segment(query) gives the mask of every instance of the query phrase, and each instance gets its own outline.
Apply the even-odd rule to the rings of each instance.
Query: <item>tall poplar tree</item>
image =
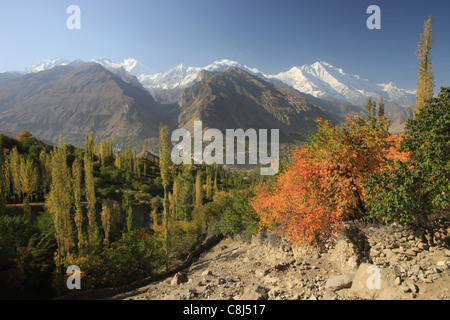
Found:
[[[2,136],[0,136],[0,216],[1,216],[5,213],[6,207],[6,188],[5,169],[5,159],[3,151],[3,145]]]
[[[434,85],[433,80],[434,76],[433,76],[431,64],[432,60],[430,56],[430,53],[433,41],[431,38],[432,36],[432,25],[433,21],[430,15],[424,23],[424,32],[420,35],[420,39],[418,43],[418,47],[415,53],[419,61],[418,74],[417,86],[416,101],[416,105],[414,111],[415,116],[425,105],[427,101],[433,98],[433,93]]]
[[[367,120],[372,121],[372,110],[373,106],[371,97],[370,96],[366,103],[365,109],[366,113],[366,119],[369,119]]]
[[[9,158],[10,180],[11,178],[12,189],[13,193],[17,196],[20,201],[21,201],[23,192],[22,191],[22,187],[20,177],[20,156],[18,152],[16,147],[14,147],[11,152]]]
[[[372,103],[372,107],[371,111],[372,115],[371,116],[372,122],[376,122],[376,103],[375,98]]]
[[[77,231],[78,247],[79,253],[83,253],[86,243],[84,236],[83,229],[83,214],[81,204],[81,192],[82,170],[80,161],[77,157],[73,162],[72,169],[72,180],[73,192],[75,207],[75,214],[74,219]]]
[[[57,256],[57,271],[61,273],[62,259],[69,254],[74,246],[73,227],[71,216],[71,213],[73,202],[71,191],[71,186],[72,182],[67,164],[67,149],[64,141],[61,136],[59,142],[59,146],[54,148],[52,156],[52,180],[50,192],[46,200],[46,207],[52,216],[55,228],[55,235],[58,247]]]
[[[159,135],[159,144],[160,142],[159,155],[160,159],[159,160],[161,176],[163,184],[164,193],[163,206],[163,215],[164,231],[165,255],[166,271],[168,271],[169,245],[169,224],[168,199],[168,188],[170,181],[170,158],[169,131],[167,125],[161,125]]]
[[[384,116],[385,112],[384,106],[384,102],[382,97],[380,97],[379,105],[379,109],[378,116],[379,119]]]
[[[203,204],[203,192],[201,175],[201,171],[199,170],[197,173],[195,184],[195,207],[197,208],[202,206]]]
[[[88,156],[92,161],[95,151],[95,142],[91,134],[90,134],[86,136],[86,141],[85,145],[86,149],[85,149]]]
[[[84,160],[85,181],[86,191],[86,197],[88,204],[88,245],[89,249],[94,249],[98,244],[98,230],[96,220],[96,201],[94,180],[93,169],[93,165],[89,155],[85,153]]]

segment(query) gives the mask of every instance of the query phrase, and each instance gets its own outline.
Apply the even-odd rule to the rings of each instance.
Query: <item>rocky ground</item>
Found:
[[[155,300],[204,300],[209,299],[213,300],[298,299],[338,300],[361,299],[420,299],[424,300],[439,299],[450,299],[450,252],[449,247],[450,225],[448,221],[442,219],[425,228],[398,226],[370,225],[363,223],[346,225],[334,242],[297,248],[275,233],[262,232],[246,242],[239,238],[226,238],[217,245],[203,254],[188,268],[174,276],[132,291],[116,295],[112,299]]]

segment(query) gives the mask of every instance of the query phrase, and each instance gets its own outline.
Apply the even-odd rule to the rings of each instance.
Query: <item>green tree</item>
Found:
[[[442,88],[439,97],[428,100],[421,110],[406,126],[408,134],[402,143],[401,150],[410,153],[410,159],[406,161],[397,161],[392,164],[392,169],[372,176],[368,181],[366,185],[369,213],[371,217],[380,217],[389,224],[395,221],[406,223],[416,219],[426,220],[430,215],[450,209],[450,144],[450,88]]]
[[[376,120],[376,102],[377,101],[373,100],[372,105],[371,114],[372,112],[371,116],[372,122],[375,122]]]
[[[131,232],[132,231],[133,223],[133,219],[134,219],[132,207],[132,202],[130,194],[125,192],[122,197],[122,209],[125,214],[127,232]]]
[[[210,174],[207,174],[206,183],[206,198],[208,201],[212,200],[212,191],[213,193],[212,179]]]
[[[177,218],[185,221],[189,221],[193,207],[192,202],[193,194],[193,190],[192,186],[195,182],[190,169],[190,165],[181,164],[182,168],[180,172],[175,179],[176,181],[176,191],[174,190],[174,196],[176,200],[176,206]]]
[[[86,153],[90,160],[94,160],[95,148],[95,142],[91,134],[90,134],[86,136],[86,140],[85,147]]]
[[[380,97],[379,106],[378,118],[380,119],[381,118],[385,115],[384,102],[382,97]]]
[[[94,173],[93,164],[88,154],[85,154],[84,159],[85,184],[86,190],[86,199],[88,203],[88,212],[87,216],[88,220],[88,249],[92,250],[97,247],[99,239],[98,238],[98,229],[96,221],[96,197],[95,192]]]
[[[23,194],[20,176],[20,156],[16,147],[14,147],[11,151],[9,158],[10,180],[11,178],[12,189],[14,193],[20,201],[23,197]]]
[[[163,208],[164,237],[165,249],[165,255],[166,271],[168,271],[169,257],[169,226],[170,220],[168,208],[168,188],[170,181],[170,158],[169,131],[167,125],[160,125],[160,132],[159,138],[160,146],[159,152],[160,162],[160,168],[161,176],[163,184],[164,191]]]
[[[79,253],[83,253],[86,246],[86,241],[84,237],[83,228],[83,221],[84,219],[81,204],[81,191],[82,173],[82,169],[80,161],[77,157],[75,159],[72,166],[72,178],[73,194],[75,206],[75,213],[74,220],[76,227],[77,231],[78,245],[78,249]]]
[[[19,176],[22,193],[27,202],[29,202],[33,193],[37,192],[38,188],[39,177],[38,173],[38,169],[36,165],[32,159],[24,157],[21,157],[20,162]]]
[[[0,136],[0,216],[1,216],[5,214],[6,206],[6,200],[7,192],[6,188],[5,167],[6,167],[5,162],[3,150],[3,138],[4,137]]]
[[[373,98],[369,97],[366,103],[365,109],[366,113],[366,118],[370,121],[372,121],[372,117],[373,111],[372,112],[373,106],[372,99]]]
[[[200,170],[197,173],[195,183],[195,207],[198,208],[202,206],[203,204],[203,191],[202,178],[202,174]]]
[[[57,242],[58,248],[56,260],[57,266],[57,272],[62,272],[62,260],[70,254],[74,246],[73,228],[72,224],[71,213],[73,202],[71,191],[71,184],[70,173],[67,164],[67,149],[63,138],[61,136],[57,147],[54,148],[52,156],[52,182],[50,192],[46,200],[46,207],[52,216],[55,229],[55,237]]]

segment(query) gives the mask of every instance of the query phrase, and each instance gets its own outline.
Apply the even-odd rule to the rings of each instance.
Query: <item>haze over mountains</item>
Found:
[[[368,96],[377,99],[383,96],[388,114],[397,119],[401,114],[400,128],[416,99],[413,91],[399,88],[392,84],[375,84],[356,75],[351,75],[325,62],[317,62],[309,66],[295,67],[275,75],[265,75],[257,69],[229,60],[220,60],[204,67],[191,67],[180,65],[163,73],[152,74],[146,66],[131,58],[115,64],[106,58],[97,58],[88,63],[80,61],[69,62],[61,59],[41,61],[21,71],[0,73],[0,132],[16,134],[22,130],[28,130],[36,136],[55,142],[60,133],[70,140],[81,142],[88,132],[99,138],[107,137],[116,138],[143,139],[157,136],[159,123],[166,122],[172,127],[188,127],[196,120],[203,120],[205,127],[224,128],[279,128],[284,137],[292,137],[304,134],[316,127],[314,120],[318,117],[332,120],[341,118],[349,113],[360,113],[364,115],[363,109]]]

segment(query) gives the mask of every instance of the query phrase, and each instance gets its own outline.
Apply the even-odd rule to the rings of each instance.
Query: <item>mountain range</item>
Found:
[[[115,63],[104,57],[90,60],[100,64],[107,69],[117,74],[122,75],[127,72],[137,77],[140,83],[149,91],[178,90],[180,97],[183,90],[191,85],[202,70],[213,72],[223,72],[232,67],[237,67],[264,80],[278,85],[291,87],[303,93],[319,98],[331,101],[343,101],[351,105],[362,107],[370,96],[377,100],[382,96],[387,106],[395,107],[396,111],[403,111],[398,108],[411,107],[415,104],[415,90],[404,89],[396,86],[391,82],[378,84],[362,78],[358,75],[349,74],[340,68],[335,67],[324,61],[316,62],[310,65],[294,66],[289,70],[273,75],[264,74],[256,68],[243,65],[236,61],[224,59],[216,61],[204,67],[186,66],[181,64],[165,72],[159,73],[151,73],[149,68],[141,64],[136,59],[128,58],[120,63]],[[68,65],[68,61],[61,59],[52,59],[38,62],[24,69],[22,73],[38,72],[52,68],[57,65]],[[163,98],[162,102],[166,102]]]
[[[158,105],[148,91],[133,81],[127,82],[117,76],[96,63],[73,62],[69,64],[56,66],[50,69],[35,73],[31,73],[3,82],[0,86],[0,131],[16,133],[25,130],[40,138],[56,142],[61,134],[70,141],[77,142],[84,141],[86,134],[90,133],[97,137],[108,137],[112,138],[154,136],[158,134],[159,118],[160,120]]]
[[[231,60],[219,60],[204,67],[189,67],[181,64],[163,73],[152,74],[149,68],[130,58],[116,64],[106,58],[97,58],[89,62],[55,59],[38,62],[21,71],[0,73],[0,132],[16,133],[24,129],[42,138],[55,142],[60,134],[79,143],[87,133],[93,133],[95,137],[128,138],[132,139],[156,137],[160,122],[169,123],[172,128],[192,125],[194,120],[203,120],[207,127],[221,128],[280,128],[282,135],[288,137],[303,135],[316,127],[314,120],[319,117],[335,121],[351,113],[364,114],[363,108],[368,96],[377,99],[383,97],[387,111],[393,118],[401,118],[397,123],[400,131],[405,117],[415,102],[414,91],[400,88],[391,83],[375,84],[356,75],[351,75],[323,61],[298,67],[273,75],[267,75],[256,69]]]

